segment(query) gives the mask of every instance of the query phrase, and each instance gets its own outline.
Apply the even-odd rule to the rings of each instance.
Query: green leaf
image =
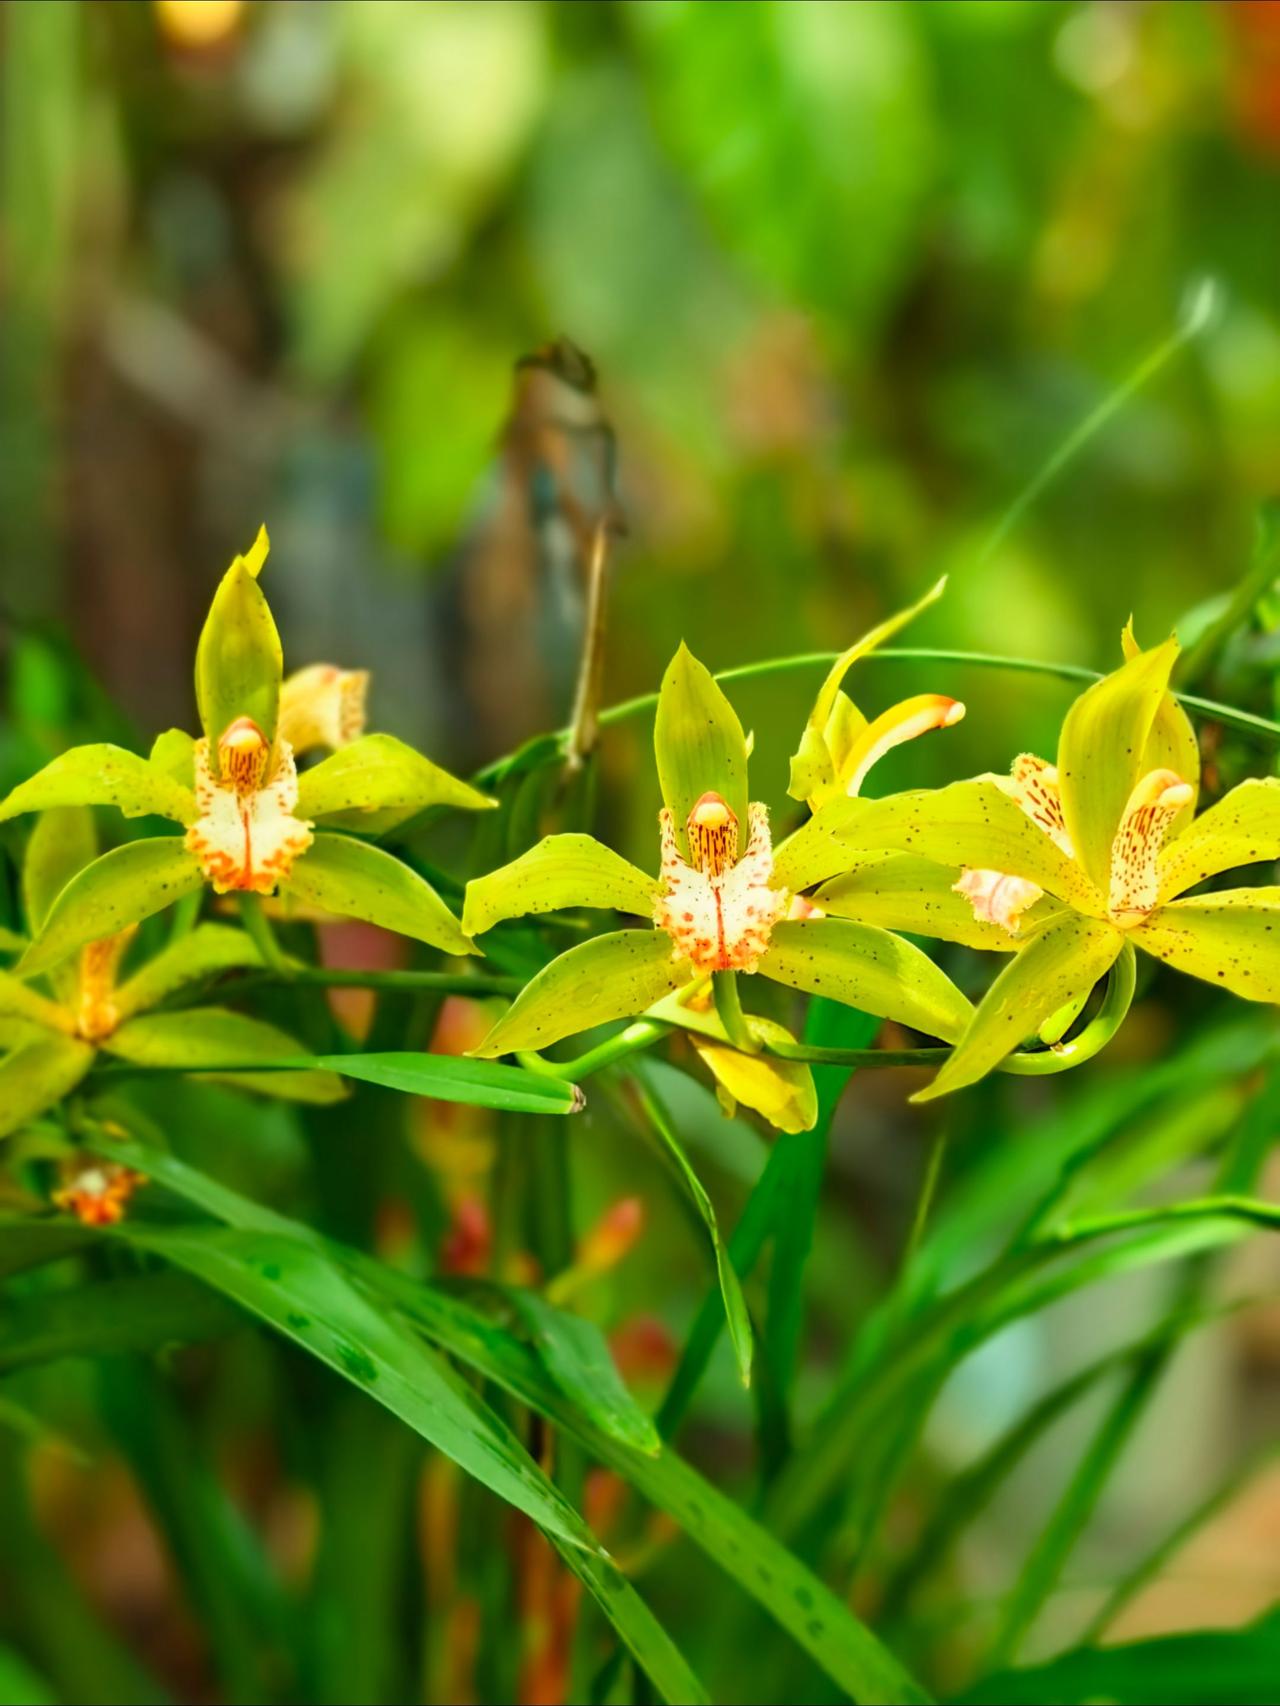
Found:
[[[660,1139],[704,1222],[712,1245],[729,1334],[743,1387],[750,1385],[753,1350],[753,1332],[739,1278],[721,1237],[717,1216],[710,1198],[689,1161],[683,1146],[643,1066],[636,1066],[633,1076],[639,1088],[641,1103],[650,1125]]]
[[[113,1000],[119,1017],[124,1019],[156,1006],[189,983],[216,975],[225,970],[261,965],[261,958],[251,938],[244,931],[214,923],[202,923],[162,949],[116,989]]]
[[[288,880],[281,885],[281,893],[340,916],[357,918],[456,955],[475,953],[474,945],[435,891],[423,878],[385,851],[346,836],[317,831],[311,846],[295,864]]]
[[[897,931],[917,933],[987,951],[1012,952],[1021,945],[1022,937],[997,924],[978,919],[968,898],[955,892],[956,869],[913,854],[902,853],[869,860],[823,884],[813,898],[826,914]],[[1056,908],[1046,896],[1022,917],[1022,932],[1026,932]]]
[[[1179,647],[1173,637],[1160,646],[1137,654],[1119,669],[1092,686],[1073,703],[1064,721],[1057,756],[1059,784],[1067,830],[1080,862],[1101,893],[1106,893],[1110,882],[1112,847],[1125,807],[1141,775],[1144,756]]]
[[[141,757],[121,747],[103,743],[72,748],[14,789],[0,805],[0,821],[23,813],[59,807],[107,805],[119,808],[127,818],[155,814],[189,825],[197,815],[193,791]]]
[[[838,782],[837,767],[829,736],[833,715],[838,715],[843,679],[852,665],[892,637],[941,596],[947,583],[944,576],[917,603],[887,619],[869,631],[841,654],[831,668],[814,702],[798,748],[791,760],[788,793],[796,800],[810,800]]]
[[[331,1055],[308,1057],[316,1065],[350,1078],[418,1096],[509,1111],[563,1115],[580,1111],[585,1102],[580,1089],[564,1080],[487,1060],[406,1051],[396,1053]]]
[[[747,744],[739,719],[714,677],[681,643],[664,676],[656,710],[654,736],[656,762],[663,799],[672,816],[676,838],[684,856],[689,857],[685,822],[697,801],[706,791],[721,794],[734,814],[744,835],[748,819]]]
[[[1280,887],[1224,891],[1199,898],[1176,900],[1160,908],[1132,932],[1134,943],[1178,970],[1224,988],[1247,1000],[1280,1003]]]
[[[454,1297],[415,1281],[358,1252],[327,1244],[330,1254],[342,1256],[374,1295],[413,1320],[426,1336],[578,1438],[592,1455],[627,1478],[646,1497],[673,1517],[696,1543],[799,1642],[848,1694],[870,1706],[880,1702],[924,1702],[928,1697],[876,1638],[818,1578],[725,1495],[668,1449],[656,1457],[631,1449],[594,1426],[545,1379],[535,1354]],[[233,1192],[160,1150],[112,1137],[100,1150],[151,1176],[208,1213],[242,1229],[321,1243],[307,1227],[290,1221]]]
[[[230,724],[240,717],[250,717],[269,742],[274,740],[283,667],[282,647],[273,617],[257,579],[269,549],[265,526],[247,556],[237,556],[218,585],[198,643],[195,666],[195,688],[200,717],[209,745],[209,764],[215,777],[218,773],[218,742]]]
[[[1034,1668],[1001,1672],[978,1682],[958,1698],[968,1706],[1020,1706],[1069,1701],[1108,1701],[1123,1706],[1200,1706],[1206,1700],[1228,1706],[1265,1706],[1274,1700],[1276,1676],[1280,1671],[1280,1614],[1274,1612],[1244,1629],[1212,1630],[1164,1636],[1103,1648],[1081,1647]]]
[[[16,1297],[6,1303],[4,1335],[0,1343],[0,1375],[24,1367],[70,1357],[103,1357],[138,1351],[152,1352],[222,1336],[242,1322],[242,1316],[204,1286],[182,1274],[167,1272],[96,1282],[67,1289]],[[43,1222],[40,1229],[51,1232],[66,1222]]]
[[[388,734],[369,734],[336,751],[300,775],[297,817],[313,821],[348,812],[357,828],[365,813],[390,811],[403,819],[436,804],[465,810],[488,810],[499,802],[459,780],[403,742]]]
[[[580,944],[550,962],[531,981],[472,1054],[485,1059],[517,1051],[541,1049],[565,1037],[619,1018],[637,1016],[654,1002],[689,978],[671,959],[671,944],[665,933],[637,928],[608,934]]]
[[[952,1055],[929,1086],[912,1099],[921,1101],[947,1094],[981,1078],[1037,1030],[1044,1021],[1104,975],[1124,947],[1125,935],[1109,924],[1064,911],[1035,929],[988,990]]]
[[[93,1047],[75,1038],[50,1035],[28,1043],[0,1060],[0,1137],[9,1136],[71,1092],[86,1074],[94,1058]]]
[[[1158,857],[1160,900],[1169,900],[1206,878],[1239,867],[1280,858],[1280,779],[1269,777],[1246,780],[1201,814],[1185,831],[1170,838]]]
[[[22,866],[23,901],[29,930],[39,932],[53,903],[67,882],[98,855],[98,841],[92,811],[86,806],[53,807],[38,816],[28,839]]]
[[[120,1234],[135,1246],[165,1258],[235,1301],[304,1348],[391,1411],[471,1475],[536,1522],[591,1591],[666,1700],[702,1702],[708,1698],[675,1647],[584,1524],[498,1416],[449,1365],[389,1312],[375,1305],[321,1252],[282,1232],[199,1227],[147,1228],[128,1222]]]
[[[1021,876],[1081,910],[1101,909],[1100,899],[1081,867],[1066,855],[993,778],[982,777],[952,784],[939,790],[915,791],[873,800],[838,802],[815,821],[826,824],[852,855],[897,851],[925,857],[951,869],[961,867],[996,870]]]
[[[197,1007],[168,1013],[147,1013],[127,1020],[102,1042],[103,1050],[134,1065],[198,1072],[252,1091],[289,1100],[322,1105],[341,1100],[347,1092],[336,1074],[322,1069],[252,1071],[252,1067],[276,1067],[286,1062],[297,1062],[304,1053],[296,1040],[267,1022],[217,1007]]]
[[[24,977],[55,965],[88,942],[108,936],[159,911],[202,886],[204,879],[198,862],[178,837],[156,837],[128,843],[105,854],[79,872],[60,892],[39,934],[17,967]]]
[[[560,834],[546,837],[515,861],[468,883],[463,912],[463,927],[472,937],[484,933],[502,920],[574,907],[610,909],[650,919],[659,883],[593,837],[583,834]]]
[[[661,1439],[650,1416],[640,1408],[619,1374],[601,1331],[591,1322],[552,1306],[541,1294],[530,1290],[513,1288],[506,1293],[528,1333],[542,1363],[554,1384],[596,1427],[623,1444],[653,1455],[661,1449]]]
[[[58,1697],[50,1683],[28,1664],[18,1652],[6,1644],[0,1644],[0,1701],[6,1706],[57,1706]]]
[[[821,995],[867,1012],[908,1025],[927,1034],[952,1042],[963,1033],[974,1012],[966,998],[920,949],[883,929],[838,919],[828,918],[784,922],[774,928],[769,949],[759,965],[761,975],[810,994]]]

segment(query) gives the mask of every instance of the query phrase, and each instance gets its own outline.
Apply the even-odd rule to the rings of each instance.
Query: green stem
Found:
[[[1081,665],[944,648],[914,647],[886,647],[875,650],[868,662],[936,663],[1028,674],[1088,685],[1102,678],[1101,673]],[[803,653],[768,659],[718,672],[713,679],[724,685],[798,673],[827,671],[841,654],[835,650]],[[1268,742],[1280,744],[1280,722],[1192,694],[1176,692],[1172,696],[1189,711]],[[598,721],[601,728],[615,726],[655,711],[658,693],[648,693],[620,702],[601,711]],[[502,778],[525,754],[518,752],[496,759],[475,773],[474,781],[480,785]],[[572,732],[566,728],[537,740],[547,763],[563,756]]]
[[[264,964],[278,977],[290,979],[293,975],[275,937],[271,925],[262,908],[260,897],[254,893],[242,892],[237,897],[240,914],[247,933],[257,949]]]
[[[901,1265],[901,1271],[905,1276],[921,1243],[941,1172],[950,1134],[945,1124],[936,1134],[932,1142],[915,1208],[912,1224]]]
[[[584,1054],[566,1062],[553,1062],[532,1051],[518,1051],[515,1058],[525,1068],[549,1077],[572,1082],[610,1066],[630,1055],[652,1046],[666,1034],[669,1027],[651,1020],[640,1019]]]
[[[754,1054],[759,1052],[760,1044],[752,1033],[741,1005],[735,971],[715,971],[712,978],[715,1009],[730,1042],[743,1053]]]
[[[290,983],[325,988],[357,988],[411,993],[428,992],[479,997],[497,995],[515,996],[523,988],[523,980],[515,977],[486,974],[453,974],[411,970],[372,971],[301,967],[295,970],[285,967]]]

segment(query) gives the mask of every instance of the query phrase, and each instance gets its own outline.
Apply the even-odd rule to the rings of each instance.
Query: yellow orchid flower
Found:
[[[1280,1003],[1280,888],[1243,888],[1189,897],[1186,891],[1223,871],[1280,857],[1280,778],[1247,780],[1197,818],[1193,816],[1199,768],[1194,731],[1167,688],[1178,642],[1141,651],[1127,631],[1125,665],[1081,694],[1065,718],[1055,766],[1023,754],[1009,778],[984,776],[943,789],[838,806],[826,812],[809,844],[810,868],[832,858],[831,845],[853,854],[895,851],[918,873],[913,915],[909,883],[894,892],[897,926],[953,940],[973,940],[940,895],[965,901],[985,944],[1018,950],[975,1011],[952,1056],[921,1100],[956,1089],[981,1077],[1061,1009],[1079,1003],[1122,954],[1136,948],[1245,999]],[[857,900],[838,879],[835,903],[859,916]]]
[[[496,803],[388,734],[360,734],[366,676],[319,665],[284,680],[281,640],[259,581],[270,545],[264,527],[249,551],[235,558],[216,590],[195,654],[195,690],[204,735],[197,740],[177,729],[160,734],[147,758],[105,743],[71,749],[0,801],[0,821],[25,812],[75,805],[113,805],[129,816],[153,815],[177,821],[182,834],[141,838],[106,853],[67,884],[20,964],[23,975],[34,975],[90,942],[110,936],[209,883],[218,894],[281,895],[291,906],[362,919],[457,955],[475,951],[453,915],[424,878],[383,850],[342,831],[376,835],[434,805],[481,811]],[[299,775],[289,731],[304,749],[330,744],[331,753]]]

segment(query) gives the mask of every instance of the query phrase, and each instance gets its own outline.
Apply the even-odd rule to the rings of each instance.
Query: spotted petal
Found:
[[[130,842],[103,855],[79,872],[58,894],[41,931],[16,968],[21,976],[30,976],[52,967],[88,942],[111,935],[159,911],[202,886],[204,878],[198,862],[178,837],[162,837]]]
[[[468,883],[463,913],[463,927],[469,935],[479,935],[503,920],[573,907],[609,909],[649,918],[659,886],[656,880],[603,844],[584,834],[550,835],[513,862]]]
[[[1111,924],[1066,911],[1051,918],[1038,928],[1006,965],[987,992],[952,1055],[932,1083],[912,1100],[928,1100],[976,1082],[1039,1030],[1045,1021],[1089,989],[1105,974],[1122,950],[1125,935]]]
[[[639,929],[611,933],[585,942],[557,957],[538,973],[472,1054],[485,1059],[516,1051],[541,1049],[568,1036],[617,1019],[639,1015],[660,998],[690,978],[690,970],[672,961],[670,940],[661,932]]]
[[[1057,768],[1066,828],[1083,867],[1098,889],[1105,894],[1110,884],[1112,846],[1124,812],[1143,771],[1148,742],[1169,683],[1170,672],[1179,650],[1173,637],[1157,648],[1137,653],[1119,669],[1086,690],[1071,707],[1064,722],[1058,750]]]
[[[895,1020],[931,1035],[953,1040],[963,1032],[973,1011],[967,999],[919,948],[877,927],[833,918],[781,922],[775,929],[770,949],[759,964],[760,974],[806,993],[825,996],[879,1017]]]
[[[104,743],[75,747],[56,758],[30,779],[18,785],[0,805],[0,821],[23,813],[56,807],[108,805],[116,807],[127,817],[159,815],[187,824],[195,816],[195,801],[191,790],[148,760],[118,746]]]
[[[1002,924],[977,916],[969,897],[957,891],[955,870],[913,854],[891,854],[859,865],[821,886],[814,896],[814,903],[828,914],[875,925],[890,930],[921,934],[979,949],[1007,952],[1020,947],[1023,937]],[[1021,928],[1024,934],[1057,906],[1053,900],[1045,898],[1023,917]],[[1036,897],[1042,892],[1032,884]]]
[[[850,801],[848,814],[835,821],[832,832],[850,854],[897,850],[922,856],[953,869],[964,868],[993,870],[1022,877],[1084,912],[1101,912],[1104,903],[1078,866],[1006,791],[997,777],[980,777],[936,790],[905,793],[874,801]]]
[[[1280,858],[1280,778],[1246,780],[1201,814],[1186,830],[1170,839],[1158,858],[1159,898],[1165,902],[1210,876],[1248,865]]]
[[[1280,1003],[1280,887],[1264,887],[1231,890],[1203,897],[1174,901],[1158,910],[1132,933],[1135,944],[1181,971],[1252,1001]]]
[[[387,823],[386,813],[401,821],[436,804],[466,810],[488,810],[498,802],[461,781],[396,737],[375,733],[353,741],[304,772],[299,780],[297,814],[304,819],[321,820],[347,813],[356,827],[371,814],[379,813],[379,830]]]

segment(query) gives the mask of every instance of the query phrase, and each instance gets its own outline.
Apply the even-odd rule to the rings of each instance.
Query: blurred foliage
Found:
[[[1146,645],[1177,623],[1198,675],[1184,684],[1270,717],[1277,711],[1277,606],[1255,513],[1280,482],[1280,6],[1106,0],[947,0],[943,5],[492,0],[10,0],[0,13],[0,789],[80,740],[193,722],[188,662],[209,593],[208,570],[270,519],[276,594],[297,656],[373,668],[376,724],[441,755],[483,762],[568,717],[582,614],[574,526],[625,514],[614,541],[605,700],[651,691],[682,638],[715,669],[793,650],[833,650],[949,574],[911,641],[1111,668],[1130,612]],[[896,1072],[861,1074],[830,1119],[829,1145],[768,1147],[746,1118],[723,1120],[710,1090],[667,1066],[658,1080],[764,1318],[764,1370],[750,1398],[717,1321],[704,1232],[621,1098],[601,1097],[572,1139],[368,1090],[338,1113],[264,1109],[227,1089],[167,1101],[178,1157],[407,1271],[447,1251],[462,1294],[492,1266],[516,1272],[529,1250],[570,1247],[624,1191],[649,1211],[631,1257],[585,1291],[629,1386],[654,1407],[675,1372],[682,1446],[866,1614],[946,1695],[965,1689],[1009,1634],[1008,1591],[1036,1557],[1043,1593],[1031,1656],[1077,1641],[1086,1618],[1209,1502],[1240,1448],[1275,1433],[1274,1267],[1229,1253],[1210,1278],[1195,1232],[1145,1229],[1082,1257],[1075,1285],[1026,1280],[968,1317],[947,1316],[948,1288],[1004,1272],[1029,1225],[1250,1187],[1276,1130],[1271,1015],[1230,1016],[1199,990],[1156,976],[1121,1040],[1091,1075],[990,1083],[938,1114],[909,1108]],[[46,1362],[14,1329],[0,1409],[0,1699],[533,1697],[527,1631],[565,1614],[546,1575],[506,1566],[533,1543],[415,1438],[298,1352],[243,1331],[145,1364],[119,1357]],[[1238,1529],[1140,1596],[1109,1633],[1155,1637],[1102,1661],[1089,1645],[1040,1670],[991,1679],[969,1698],[1183,1688],[1267,1699],[1277,1668],[1275,1548],[1249,1550]],[[691,1661],[723,1698],[832,1698],[831,1679],[674,1539],[666,1516],[595,1485],[566,1437],[556,1481],[605,1533]],[[1024,675],[872,659],[855,695],[873,711],[918,691],[949,691],[969,705],[946,738],[888,758],[883,790],[1050,751],[1070,685]],[[1068,437],[1170,335],[1198,281],[1216,281],[1213,323],[1137,390],[991,548],[998,521]],[[609,842],[649,864],[657,800],[642,719],[606,730],[599,783]],[[821,670],[742,684],[754,778],[785,823],[786,760]],[[468,1044],[474,1020],[406,997],[381,1002],[369,1046]],[[563,333],[591,356],[599,384],[567,378],[524,415],[516,359]],[[602,1614],[588,1604],[573,1697],[631,1698]],[[1209,796],[1275,755],[1212,720],[1200,725]],[[17,839],[7,831],[0,927],[17,922]],[[1275,1535],[1276,1481],[1263,1478],[1244,1530]],[[13,1251],[17,1297],[65,1286]],[[1227,1653],[1212,1634],[1162,1638],[1212,1621],[1250,1626]],[[15,1443],[35,1442],[34,1515],[18,1482]],[[932,1362],[915,1381],[891,1381],[927,1331]],[[478,1180],[493,1188],[493,1227],[467,1220]],[[572,1143],[572,1226],[554,1223]],[[958,952],[947,968],[970,990],[987,974]],[[545,803],[532,786],[511,816],[535,824]],[[103,1283],[123,1283],[114,1251],[95,1252]],[[918,1189],[937,1183],[923,1242]]]

